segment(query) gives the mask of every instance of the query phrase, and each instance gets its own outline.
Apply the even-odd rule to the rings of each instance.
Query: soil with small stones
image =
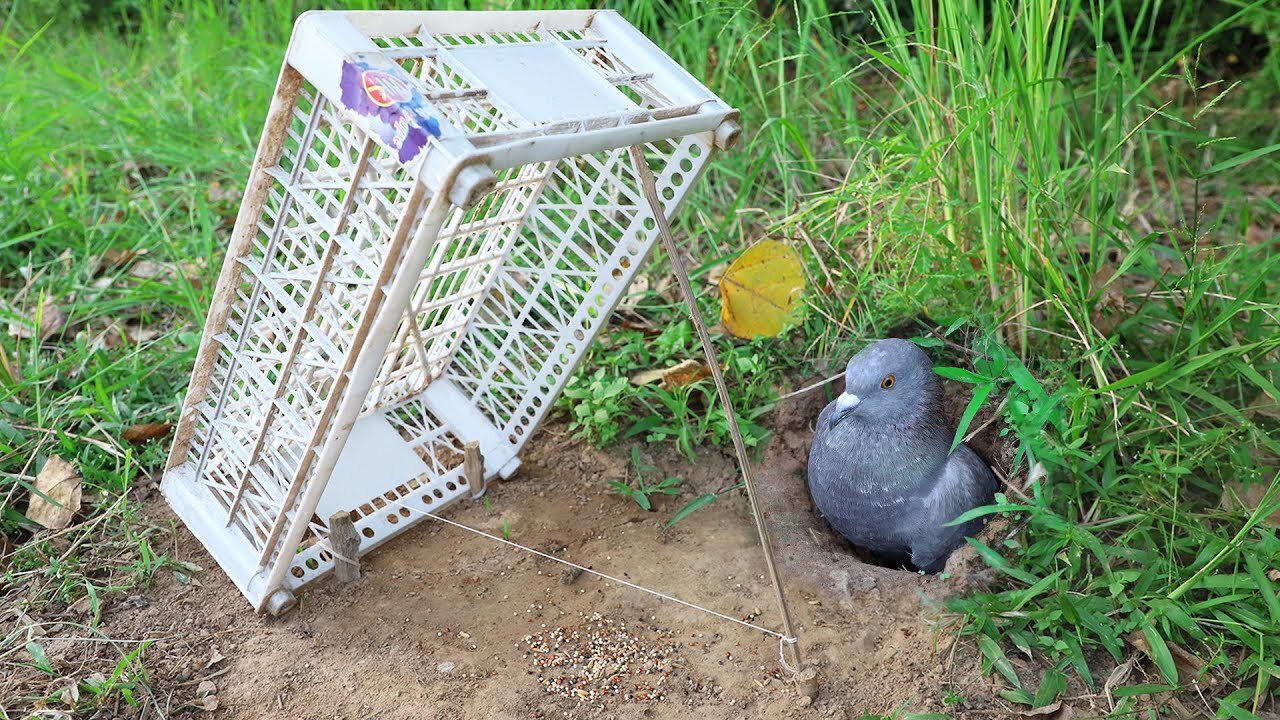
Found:
[[[147,501],[148,516],[163,524],[175,522],[173,554],[205,568],[186,584],[166,570],[142,596],[106,600],[99,632],[116,642],[58,639],[86,634],[33,617],[50,662],[67,682],[98,672],[110,676],[122,654],[152,639],[142,654],[149,685],[139,710],[118,702],[102,717],[195,715],[225,718],[680,718],[860,718],[866,712],[947,711],[958,717],[1014,716],[966,644],[951,641],[939,601],[985,580],[974,558],[957,552],[946,576],[927,577],[863,564],[813,513],[803,480],[812,422],[828,395],[820,390],[782,402],[771,421],[776,433],[762,453],[760,501],[772,532],[804,660],[820,673],[817,698],[801,696],[780,661],[778,638],[552,562],[427,519],[364,558],[362,579],[345,587],[327,579],[301,596],[299,607],[279,620],[256,615],[213,561],[154,493]],[[663,533],[662,523],[693,496],[733,485],[738,471],[731,455],[711,449],[692,462],[667,447],[641,448],[642,457],[663,473],[684,478],[681,497],[660,497],[654,513],[607,491],[607,481],[629,477],[629,445],[598,451],[552,421],[530,443],[517,476],[489,486],[489,505],[468,502],[447,511],[457,521],[498,535],[506,521],[512,540],[757,625],[778,630],[781,625],[745,495],[729,494]],[[1007,465],[1007,453],[991,428],[974,445],[996,465]]]

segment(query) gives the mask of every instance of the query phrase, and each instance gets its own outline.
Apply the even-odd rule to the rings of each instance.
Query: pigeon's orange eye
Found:
[[[883,379],[881,383],[881,388],[886,390],[894,387],[895,383],[895,379],[894,375],[890,374]]]

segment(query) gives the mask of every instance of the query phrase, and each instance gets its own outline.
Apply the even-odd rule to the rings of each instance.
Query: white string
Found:
[[[786,661],[784,648],[786,644],[794,645],[798,639],[794,637],[784,637],[779,634],[779,656],[782,667],[793,674],[797,674],[799,672],[798,668],[793,667]]]
[[[779,638],[780,655],[784,643],[795,644],[797,639],[778,632],[695,604],[574,563],[456,522],[435,514],[391,500],[390,503],[452,526],[541,557],[611,581],[718,617]],[[783,666],[792,672],[797,672],[789,667],[784,659]]]
[[[842,372],[802,388],[783,395],[779,396],[778,401],[784,400],[810,391],[821,387],[841,377],[845,374]]]

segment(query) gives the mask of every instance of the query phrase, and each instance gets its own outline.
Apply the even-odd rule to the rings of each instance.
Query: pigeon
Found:
[[[845,391],[820,412],[808,461],[808,487],[814,503],[828,523],[854,545],[869,551],[889,567],[910,567],[930,573],[942,572],[949,555],[984,525],[981,517],[957,526],[943,526],[970,509],[990,503],[999,484],[990,468],[965,443],[950,451],[954,433],[942,414],[942,384],[925,352],[912,342],[899,339],[876,340],[852,357],[845,370]]]

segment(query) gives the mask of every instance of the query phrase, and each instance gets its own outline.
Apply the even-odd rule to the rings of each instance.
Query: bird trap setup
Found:
[[[487,478],[511,476],[527,443],[663,232],[716,149],[728,149],[740,133],[735,112],[612,10],[538,12],[309,12],[295,26],[210,308],[162,486],[167,501],[256,609],[278,615],[294,605],[297,591],[350,559],[331,543],[330,517],[351,518],[360,555],[460,499],[482,495]]]

